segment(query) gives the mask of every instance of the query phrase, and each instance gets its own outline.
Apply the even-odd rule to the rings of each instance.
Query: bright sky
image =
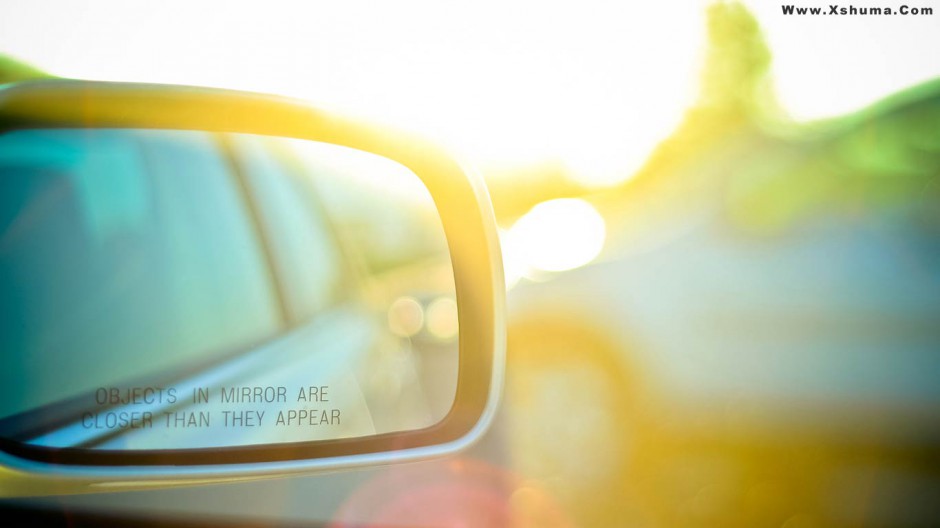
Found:
[[[32,0],[8,0],[0,4],[0,50],[66,77],[220,86],[296,96],[347,112],[414,128],[457,149],[481,165],[512,165],[558,158],[596,182],[630,173],[658,140],[669,133],[695,95],[704,42],[703,0],[648,2],[584,0],[578,2],[487,0],[465,2],[418,0],[387,2],[335,0],[324,1]],[[821,19],[782,17],[778,0],[752,0],[775,53],[774,69],[782,102],[797,117],[810,118],[853,110],[898,89],[940,74],[940,14],[918,19]]]
[[[774,79],[780,99],[793,118],[804,120],[837,115],[861,108],[889,94],[940,75],[940,3],[935,0],[860,0],[823,2],[819,0],[748,0],[747,4],[761,23],[774,56],[773,61]],[[926,16],[834,16],[801,17],[783,16],[781,7],[783,3],[821,7],[828,11],[830,5],[900,9],[903,5],[933,8],[934,14]]]

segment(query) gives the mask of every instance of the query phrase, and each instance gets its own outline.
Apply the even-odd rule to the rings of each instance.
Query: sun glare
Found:
[[[606,240],[606,226],[602,217],[593,206],[581,199],[556,199],[538,204],[516,222],[503,236],[504,259],[508,285],[512,287],[522,276],[531,277],[540,272],[556,272],[574,269],[588,264],[600,254]]]
[[[576,181],[590,187],[612,186],[629,178],[657,142],[672,130],[696,98],[705,42],[705,0],[636,3],[587,0],[578,3],[531,0],[444,3],[431,0],[321,2],[286,0],[264,2],[163,0],[159,2],[33,0],[0,4],[0,51],[58,75],[79,78],[217,86],[295,96],[348,113],[416,130],[449,146],[483,170],[553,161],[565,164]],[[828,20],[782,16],[779,4],[751,1],[774,55],[774,79],[780,99],[795,117],[807,117],[848,111],[938,73],[933,53],[940,41],[934,17]],[[840,39],[830,38],[837,27]]]
[[[81,78],[216,86],[282,94],[306,99],[341,111],[415,130],[444,143],[483,169],[559,160],[571,168],[574,177],[590,186],[610,185],[628,177],[655,141],[678,120],[694,97],[699,53],[704,37],[703,0],[643,4],[592,0],[577,3],[530,0],[444,3],[431,0],[322,2],[274,0],[264,3],[215,0],[195,4],[178,0],[145,3],[114,0],[84,2],[36,1],[0,5],[0,50],[59,75]]]

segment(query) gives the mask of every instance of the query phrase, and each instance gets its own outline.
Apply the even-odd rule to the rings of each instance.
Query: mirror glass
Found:
[[[36,446],[98,450],[191,449],[340,439],[427,428],[441,420],[452,406],[457,382],[458,332],[453,272],[445,236],[432,199],[415,174],[389,159],[331,144],[259,136],[186,131],[103,129],[26,129],[0,133],[0,441]]]

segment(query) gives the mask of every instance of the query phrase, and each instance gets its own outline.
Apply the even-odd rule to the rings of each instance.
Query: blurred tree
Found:
[[[769,75],[771,62],[771,53],[757,20],[745,6],[736,2],[716,2],[706,9],[707,43],[698,99],[676,131],[662,146],[668,153],[688,155],[703,149],[709,144],[722,139],[720,132],[745,126],[754,120],[755,110],[769,106],[773,97]],[[678,143],[680,152],[675,152]]]
[[[701,73],[700,94],[694,107],[689,110],[679,128],[654,150],[645,166],[622,187],[632,194],[639,188],[644,188],[647,180],[662,179],[657,176],[675,170],[677,166],[695,159],[698,153],[709,151],[736,131],[750,129],[755,111],[774,107],[770,78],[771,53],[756,18],[744,5],[736,1],[722,1],[710,5],[706,10],[707,30],[706,60]],[[494,173],[485,173],[495,206],[497,218],[507,223],[524,213],[534,205],[545,200],[586,194],[587,189],[570,178],[562,164],[547,163],[523,169],[513,168],[511,178]],[[670,184],[692,185],[691,177],[671,180]]]
[[[817,123],[797,123],[788,121],[774,98],[770,74],[771,54],[755,17],[739,2],[717,2],[707,9],[708,38],[699,97],[673,134],[654,149],[644,166],[607,204],[622,214],[617,227],[637,235],[690,216],[691,211],[719,207],[735,227],[754,233],[773,234],[835,216],[866,222],[882,217],[925,226],[940,226],[940,209],[936,205],[940,190],[936,182],[940,169],[940,79],[904,90],[862,110]]]
[[[701,75],[701,88],[698,106],[720,110],[730,113],[747,113],[754,97],[766,96],[766,81],[771,61],[771,54],[757,21],[747,8],[738,2],[721,2],[710,5],[707,10],[707,26],[708,44],[705,65]]]
[[[701,75],[700,95],[695,105],[688,112],[677,130],[656,149],[635,180],[640,181],[675,165],[696,157],[698,153],[712,148],[714,144],[724,141],[727,135],[744,128],[751,128],[755,108],[768,106],[771,95],[769,77],[771,54],[757,21],[748,9],[739,2],[718,2],[707,7],[707,46],[705,63]]]
[[[760,143],[761,134],[754,115],[758,109],[772,107],[772,91],[769,78],[771,54],[758,22],[749,10],[740,2],[722,2],[711,4],[706,10],[707,30],[707,43],[698,99],[675,131],[654,149],[644,166],[620,188],[611,205],[620,210],[629,209],[628,218],[621,219],[619,228],[639,232],[655,229],[654,225],[684,215],[697,203],[714,196],[721,186],[716,184],[726,173],[725,168],[713,162],[717,158],[733,156]]]

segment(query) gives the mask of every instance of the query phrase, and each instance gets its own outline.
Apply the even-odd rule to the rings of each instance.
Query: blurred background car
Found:
[[[36,500],[27,505],[134,520],[159,518],[330,524],[572,526],[934,526],[940,518],[938,448],[940,444],[940,225],[937,178],[940,165],[940,84],[934,79],[881,93],[878,101],[809,121],[790,116],[774,85],[791,79],[770,76],[772,58],[779,57],[749,6],[721,1],[705,10],[703,62],[692,104],[681,112],[677,123],[649,146],[607,143],[610,129],[565,116],[597,113],[586,96],[542,104],[557,84],[574,89],[582,82],[603,87],[591,93],[602,99],[607,76],[542,76],[537,63],[512,63],[543,85],[513,87],[518,79],[496,67],[486,83],[533,97],[514,100],[527,121],[548,129],[554,120],[617,154],[642,149],[641,161],[599,186],[588,182],[570,160],[550,159],[531,164],[481,164],[501,227],[509,293],[509,326],[506,388],[500,416],[483,441],[459,458],[393,468],[194,489]],[[661,41],[617,51],[663,69],[674,57]],[[817,28],[830,39],[850,32],[846,24],[787,18],[788,27]],[[638,65],[633,84],[652,85],[674,97],[673,87]],[[574,52],[549,62],[548,70],[581,73]],[[573,49],[568,26],[559,22],[546,31]],[[460,104],[486,116],[486,90],[480,90],[481,103],[467,96]],[[936,59],[926,58],[928,78],[940,73]],[[516,133],[509,119],[485,124]],[[444,104],[428,97],[421,103],[438,112]],[[822,91],[823,78],[802,80]],[[654,129],[644,121],[619,126]],[[519,26],[506,35],[532,36]],[[676,17],[671,41],[684,27]],[[598,59],[604,72],[619,65]],[[433,121],[430,132],[447,130]],[[530,103],[541,109],[525,115]]]
[[[564,255],[593,234],[572,208],[560,207],[554,233],[525,233],[521,242],[513,232],[525,216],[507,231],[507,258],[530,276],[512,289],[506,422],[519,463],[558,494],[586,525],[729,526],[927,526],[938,520],[940,415],[940,232],[937,177],[940,172],[940,84],[934,81],[900,92],[858,113],[807,125],[774,119],[770,97],[760,83],[770,58],[753,16],[737,6],[722,6],[710,10],[711,45],[699,102],[631,180],[622,187],[584,197],[604,218],[605,249],[590,264],[562,273],[548,273],[533,256],[540,250]]]

